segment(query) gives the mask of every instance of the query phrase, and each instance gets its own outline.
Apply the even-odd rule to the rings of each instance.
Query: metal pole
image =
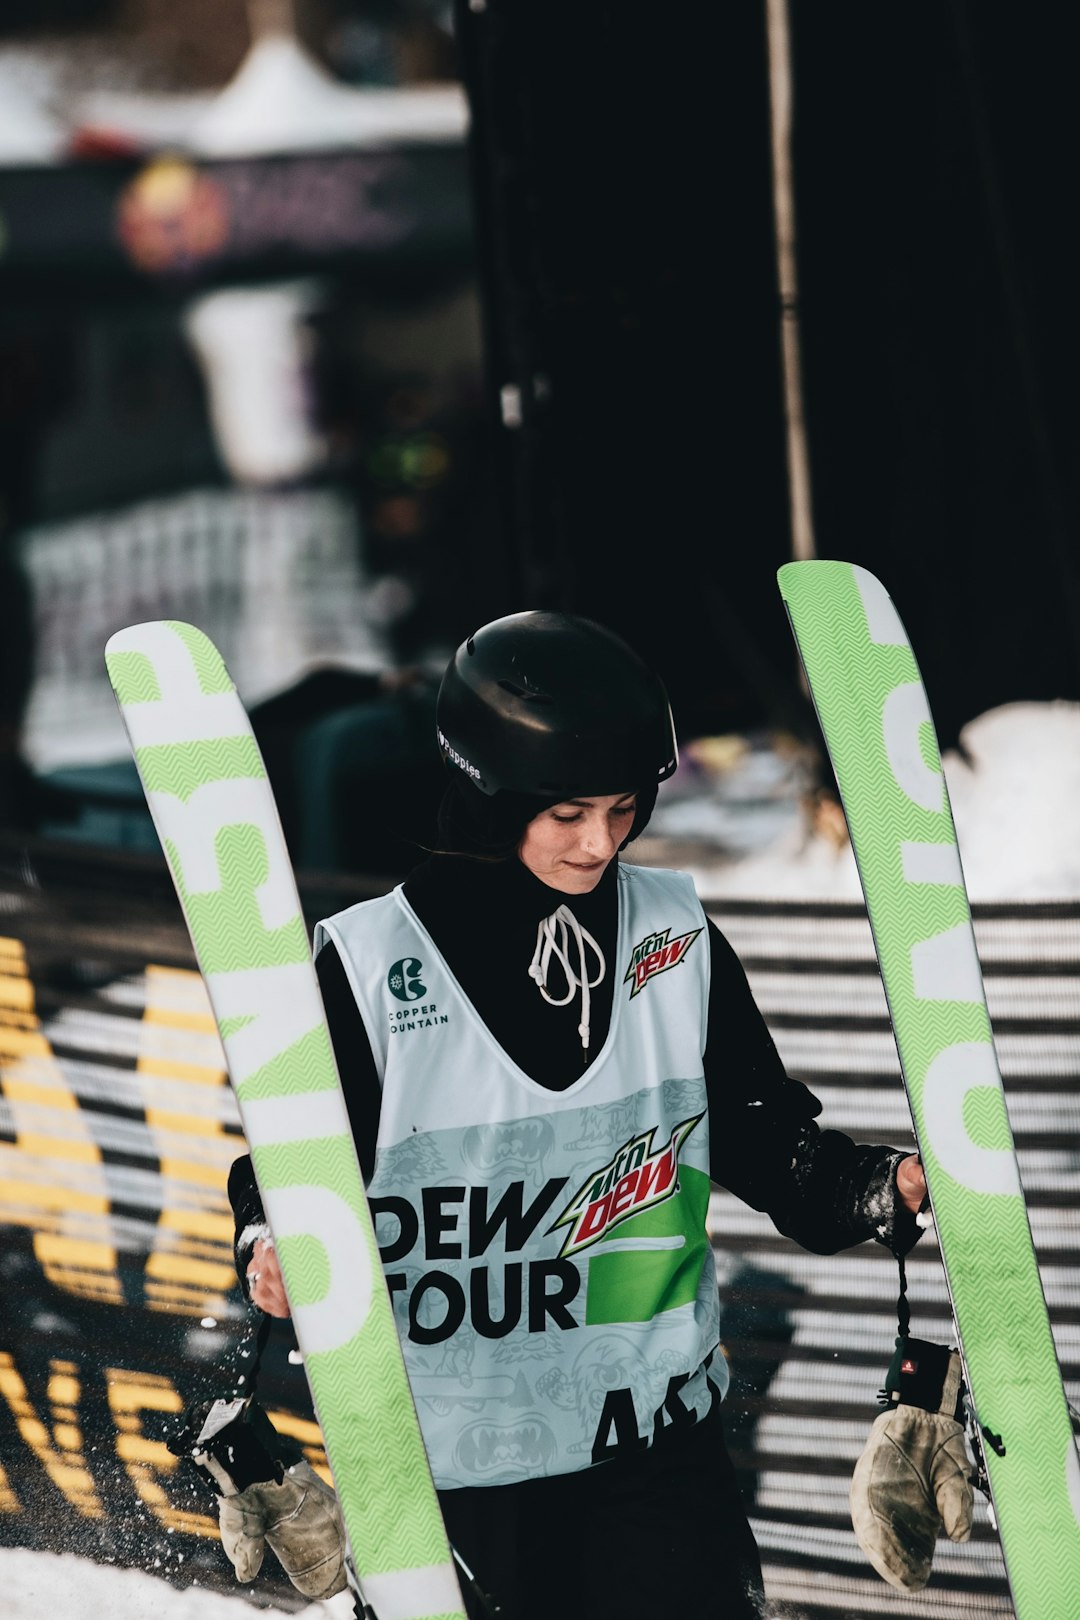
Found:
[[[809,458],[803,406],[800,346],[795,207],[792,156],[793,100],[788,0],[766,0],[766,25],[769,78],[771,143],[781,350],[792,555],[796,561],[815,557]]]

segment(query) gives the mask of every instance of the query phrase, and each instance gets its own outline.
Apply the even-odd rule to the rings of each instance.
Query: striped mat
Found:
[[[981,1497],[972,1541],[963,1545],[939,1541],[931,1583],[923,1593],[898,1594],[874,1575],[853,1538],[847,1505],[849,1479],[874,1417],[896,1330],[897,1269],[887,1252],[869,1244],[835,1257],[810,1256],[776,1235],[767,1218],[718,1191],[712,1200],[711,1227],[725,1304],[725,1336],[733,1368],[732,1441],[765,1568],[767,1587],[778,1613],[796,1615],[918,1617],[922,1620],[1012,1614],[999,1547]],[[1080,1086],[1080,905],[1076,904],[975,905],[974,923],[1032,1225],[1066,1387],[1074,1404],[1080,1387]],[[790,1075],[807,1083],[824,1104],[821,1124],[845,1130],[859,1141],[914,1145],[868,923],[861,906],[845,903],[727,901],[706,907],[739,954]],[[952,1334],[947,1292],[933,1232],[923,1236],[907,1265],[914,1336],[948,1343]]]

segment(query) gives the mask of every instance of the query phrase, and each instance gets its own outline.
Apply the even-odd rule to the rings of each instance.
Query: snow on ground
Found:
[[[46,1615],[72,1620],[157,1620],[251,1620],[256,1613],[278,1615],[287,1611],[261,1603],[257,1608],[243,1598],[223,1595],[197,1585],[179,1591],[151,1574],[99,1564],[83,1558],[17,1549],[4,1549],[0,1551],[0,1589],[3,1593],[2,1610],[5,1620],[40,1620]],[[293,1612],[294,1620],[342,1620],[354,1614],[353,1600],[347,1591],[324,1604],[312,1604]]]
[[[946,752],[943,761],[970,898],[977,901],[1028,899],[1059,900],[1080,898],[1080,703],[1016,703],[994,709],[973,720],[960,733],[960,750]],[[860,900],[861,891],[851,846],[814,831],[798,803],[795,774],[781,771],[774,755],[772,796],[755,803],[744,785],[769,778],[769,757],[756,753],[714,776],[711,793],[675,795],[670,805],[659,806],[654,829],[666,838],[713,835],[737,851],[727,834],[740,816],[755,847],[739,857],[716,861],[703,857],[674,862],[693,872],[703,898],[741,897]],[[772,827],[778,830],[764,845],[751,834]]]

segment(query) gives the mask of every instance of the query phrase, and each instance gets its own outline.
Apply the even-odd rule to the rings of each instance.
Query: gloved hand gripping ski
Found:
[[[336,1495],[305,1461],[297,1443],[277,1433],[260,1404],[252,1396],[200,1402],[187,1409],[183,1428],[166,1442],[171,1453],[189,1460],[217,1493],[222,1542],[239,1582],[252,1582],[261,1568],[266,1544],[270,1546],[294,1586],[308,1599],[324,1601],[342,1591],[349,1582],[346,1537]],[[454,1551],[459,1577],[470,1600],[469,1614],[496,1620],[502,1611],[494,1599],[482,1590],[471,1571]],[[358,1606],[356,1611],[377,1620],[374,1609]]]
[[[887,1409],[875,1420],[868,1443],[856,1466],[850,1492],[852,1520],[857,1539],[878,1574],[895,1587],[912,1590],[923,1588],[929,1579],[936,1540],[942,1529],[953,1541],[966,1541],[972,1532],[974,1468],[965,1445],[961,1359],[954,1349],[900,1336],[881,1398]]]
[[[308,1599],[323,1600],[343,1590],[347,1582],[345,1536],[336,1496],[295,1449],[293,1456],[258,1404],[250,1398],[205,1402],[189,1411],[184,1429],[167,1443],[172,1453],[188,1458],[217,1491],[222,1542],[239,1582],[251,1582],[261,1569],[266,1543],[273,1550],[293,1585]]]

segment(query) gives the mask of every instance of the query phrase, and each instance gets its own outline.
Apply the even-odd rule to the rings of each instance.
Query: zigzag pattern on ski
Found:
[[[261,1068],[253,1072],[243,1080],[240,1095],[241,1112],[248,1101],[273,1097],[321,1094],[337,1086],[336,1072],[325,1025],[320,1023]],[[325,1150],[313,1144],[303,1151],[304,1175],[291,1178],[321,1181],[325,1179]],[[245,1125],[248,1140],[254,1150],[262,1148],[257,1131]],[[228,1061],[232,1035],[223,1032],[223,1043]],[[348,1185],[356,1190],[351,1176]]]
[[[1072,1436],[1059,1433],[1068,1420],[1023,1200],[1008,1197],[984,1203],[982,1230],[963,1232],[971,1200],[947,1176],[938,1187],[933,1154],[926,1162],[940,1228],[950,1224],[948,1273],[954,1308],[960,1321],[976,1407],[982,1417],[994,1409],[1007,1441],[1007,1458],[987,1455],[1017,1609],[1022,1620],[1073,1620],[1080,1611],[1080,1534],[1062,1475],[1048,1500],[1046,1454],[1064,1455]],[[921,1016],[912,1030],[910,946],[970,918],[966,893],[958,887],[910,886],[895,867],[902,839],[956,842],[946,794],[940,812],[913,805],[892,781],[881,726],[884,700],[896,685],[920,679],[909,648],[881,647],[870,640],[862,599],[848,564],[789,565],[782,573],[782,587],[850,821],[856,825],[855,848],[896,1031],[900,1057],[920,1115],[920,1087],[928,1055],[941,1048],[943,1007],[952,1018],[946,1045],[963,1037],[956,1002],[920,1004]],[[1024,1257],[1015,1271],[998,1266],[992,1281],[972,1274],[971,1263],[984,1265],[987,1244],[998,1254]],[[976,1008],[977,1039],[989,1039],[989,1016],[983,1004]],[[1000,1124],[1008,1128],[1002,1099]]]
[[[183,896],[183,911],[195,944],[201,971],[205,974],[225,974],[263,967],[281,967],[300,964],[304,959],[302,947],[306,948],[306,931],[301,920],[292,921],[269,933],[258,918],[236,924],[226,940],[213,944],[207,937],[209,930],[205,916],[200,915],[199,906],[200,896]],[[176,869],[170,857],[170,868],[176,878]]]
[[[352,1357],[314,1357],[308,1372],[347,1522],[356,1535],[352,1542],[360,1574],[398,1568],[422,1568],[448,1557],[446,1535],[432,1494],[433,1513],[402,1513],[401,1502],[410,1500],[429,1467],[405,1374],[387,1295],[381,1288],[364,1331],[364,1378],[358,1380]],[[384,1329],[387,1324],[394,1333],[392,1342]],[[373,1319],[377,1310],[382,1326]]]
[[[375,1245],[361,1177],[352,1150],[341,1153],[342,1137],[319,1142],[255,1148],[255,1158],[273,1178],[288,1157],[287,1184],[325,1185],[335,1191],[358,1213],[374,1273],[373,1306],[351,1344],[308,1356],[306,1367],[359,1573],[417,1569],[446,1564],[450,1556]],[[166,850],[204,977],[216,974],[311,961],[307,936],[294,888],[291,914],[279,928],[266,929],[255,892],[271,873],[267,841],[282,838],[271,791],[260,769],[266,809],[255,822],[223,826],[214,833],[221,887],[206,894],[185,893],[183,868],[171,843]],[[249,764],[259,756],[249,729],[233,738],[155,750],[149,775],[157,785],[183,799],[205,782],[254,775]],[[268,1061],[243,1087],[244,1097],[324,1090],[330,1042],[322,1021],[314,1032]],[[160,646],[162,634],[178,635],[187,648],[204,693],[234,690],[220,655],[203,633],[180,623],[147,627],[146,647]],[[296,1249],[282,1254],[288,1281],[302,1283]],[[289,871],[283,840],[274,867]],[[214,1007],[228,1054],[231,1037]],[[446,1620],[464,1620],[459,1609]],[[247,722],[239,703],[238,723]]]
[[[186,621],[157,621],[161,627],[179,637],[186,647],[195,669],[201,690],[207,694],[224,693],[236,690],[224,661],[215,645],[203,631]]]
[[[866,700],[866,665],[887,662],[882,684],[889,691],[902,680],[918,681],[918,670],[909,648],[880,647],[870,641],[863,606],[848,569],[844,578],[835,572],[831,581],[819,580],[817,592],[788,592],[798,603],[792,619],[830,750],[842,760],[834,766],[844,802],[856,827],[853,841],[864,881],[872,890],[866,899],[872,925],[883,902],[899,925],[888,932],[904,941],[897,953],[906,961],[908,942],[925,939],[971,921],[966,892],[958,886],[914,885],[904,882],[895,857],[901,840],[957,844],[954,824],[945,791],[941,811],[929,811],[910,802],[885,771],[877,769],[884,747],[877,711]],[[801,619],[816,612],[828,612],[830,635],[818,645],[807,625],[799,635]],[[990,1022],[983,1008],[972,1008],[969,1040],[990,1040]],[[893,865],[883,867],[876,857],[882,827],[892,829],[888,854]],[[934,766],[943,776],[937,739],[933,736]],[[889,962],[890,947],[888,938],[879,941]],[[900,1030],[901,1039],[911,1039],[910,1031]],[[933,727],[926,727],[923,736],[929,741]],[[917,1037],[913,1056],[919,1057]]]
[[[229,737],[209,738],[187,743],[167,743],[147,746],[139,749],[136,757],[140,775],[146,792],[166,793],[186,803],[197,789],[215,782],[266,779],[266,772],[255,738],[249,733]]]
[[[231,880],[230,861],[223,851],[219,866],[222,878],[222,889],[205,893],[187,893],[184,887],[184,871],[175,846],[169,841],[166,846],[166,853],[203,974],[212,975],[270,967],[280,967],[300,964],[310,959],[306,928],[300,916],[291,917],[275,929],[267,929],[256,904],[250,905],[246,914],[232,907],[223,932],[218,914],[233,893],[246,898],[250,892]]]
[[[105,661],[109,678],[118,702],[122,707],[131,704],[160,701],[161,694],[152,660],[145,652],[130,649],[116,652],[107,652]]]

